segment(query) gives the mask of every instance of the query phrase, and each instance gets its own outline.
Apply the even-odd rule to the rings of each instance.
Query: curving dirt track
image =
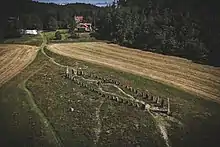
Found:
[[[54,44],[50,45],[49,48],[52,51],[59,54],[94,63],[108,66],[117,69],[124,71],[129,72],[143,76],[149,77],[160,82],[175,86],[202,97],[214,100],[220,102],[220,68],[213,67],[194,63],[189,60],[184,59],[176,57],[162,55],[128,48],[119,46],[114,44],[110,44],[99,42],[85,42],[83,43],[76,43]]]
[[[0,87],[6,82],[9,80],[21,71],[32,62],[35,58],[37,54],[37,48],[33,46],[23,45],[15,45],[3,44],[1,45],[0,46]]]

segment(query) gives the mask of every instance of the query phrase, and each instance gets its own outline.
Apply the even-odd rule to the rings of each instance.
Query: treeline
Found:
[[[220,19],[217,7],[210,1],[195,1],[187,0],[183,1],[173,0],[153,0],[155,1],[147,0],[119,0],[118,5],[114,5],[106,9],[98,22],[99,30],[97,36],[101,38],[107,39],[119,44],[150,51],[187,58],[197,62],[215,65],[220,65],[220,34],[219,23]]]
[[[8,10],[11,6],[13,7],[15,3],[19,6],[18,10],[9,9],[13,12],[8,12],[8,16],[4,19],[5,25],[1,27],[4,31],[2,35],[2,37],[10,38],[11,37],[16,37],[20,35],[19,30],[22,29],[34,29],[43,30],[41,29],[47,30],[66,29],[74,26],[74,16],[78,15],[83,16],[85,21],[94,22],[95,11],[99,8],[93,5],[77,3],[77,4],[58,5],[51,3],[42,3],[36,2],[29,0],[22,0],[19,2],[14,1],[16,0],[11,0],[10,6],[8,3]]]
[[[76,3],[78,4],[58,5],[54,4],[50,3],[50,4],[35,2],[30,2],[28,5],[31,9],[28,11],[23,12],[20,17],[20,25],[24,28],[28,28],[47,29],[68,28],[68,27],[74,20],[74,16],[77,15],[84,16],[85,21],[88,21],[93,22],[93,18],[94,14],[93,14],[98,7],[94,6],[95,5]]]

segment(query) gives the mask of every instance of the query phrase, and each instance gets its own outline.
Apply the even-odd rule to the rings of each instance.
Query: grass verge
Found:
[[[3,43],[8,44],[24,44],[29,45],[40,46],[42,43],[42,39],[40,35],[23,35],[22,37],[16,38],[7,39],[3,41]]]

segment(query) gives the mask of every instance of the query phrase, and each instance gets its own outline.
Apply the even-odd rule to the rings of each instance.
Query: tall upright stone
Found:
[[[161,102],[160,107],[163,107],[164,103],[164,99],[161,99]]]
[[[167,101],[168,105],[167,106],[167,114],[170,115],[171,114],[170,105],[170,99],[168,97]]]

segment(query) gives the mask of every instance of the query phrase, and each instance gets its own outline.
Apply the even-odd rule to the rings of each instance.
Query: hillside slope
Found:
[[[151,78],[160,82],[175,86],[202,97],[211,99],[220,102],[220,75],[220,68],[197,64],[185,59],[157,54],[123,47],[114,44],[110,44],[98,42],[88,43],[77,43],[55,44],[49,45],[49,49],[54,52],[62,55],[72,57],[74,58],[91,62],[98,64],[102,64],[113,68],[147,77]]]

